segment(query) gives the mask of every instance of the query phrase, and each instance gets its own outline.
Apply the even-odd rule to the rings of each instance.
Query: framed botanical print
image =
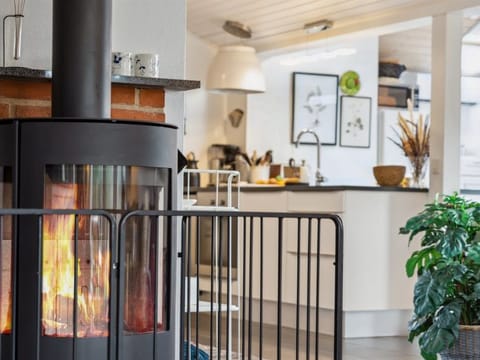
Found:
[[[371,126],[371,97],[364,97],[342,96],[341,99],[341,110],[340,133],[340,146],[348,147],[370,148]]]
[[[296,72],[293,75],[293,93],[292,116],[292,133],[291,142],[295,143],[298,135],[302,129],[311,129],[317,134],[320,140],[323,145],[336,145],[337,121],[338,95],[338,76],[329,74],[306,73]],[[307,137],[301,139],[300,144],[315,144],[313,136]]]

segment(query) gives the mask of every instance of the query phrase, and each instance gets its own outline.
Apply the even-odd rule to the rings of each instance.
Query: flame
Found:
[[[1,274],[0,281],[0,334],[10,334],[12,330],[12,239],[12,216],[5,216],[2,220],[2,226],[0,226],[0,246],[1,266],[0,270]]]
[[[1,260],[2,267],[1,271],[0,288],[0,334],[10,334],[12,329],[12,307],[11,284],[11,240],[5,240],[5,238],[1,238],[0,241],[2,261]],[[0,234],[1,237],[4,234]]]
[[[44,335],[59,337],[74,337],[75,265],[77,269],[77,316],[76,337],[108,336],[108,320],[109,270],[110,257],[108,251],[104,251],[87,240],[78,239],[77,244],[77,261],[75,261],[74,247],[75,219],[73,215],[44,216],[43,239],[42,300],[42,320]],[[78,184],[53,184],[47,193],[52,208],[61,209],[72,209],[77,208]],[[81,217],[77,227],[92,227],[98,219],[90,216],[86,222]]]

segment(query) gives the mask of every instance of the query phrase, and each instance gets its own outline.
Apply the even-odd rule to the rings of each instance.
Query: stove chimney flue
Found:
[[[53,42],[52,65],[53,78],[52,87],[52,117],[103,118],[109,118],[111,105],[111,35],[112,13],[112,0],[53,0]]]

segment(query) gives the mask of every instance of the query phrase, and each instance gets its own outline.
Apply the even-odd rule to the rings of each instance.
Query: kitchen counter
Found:
[[[200,81],[162,78],[153,78],[129,76],[112,75],[112,84],[125,85],[129,85],[141,88],[161,88],[173,91],[185,91],[200,88]],[[26,68],[24,67],[0,67],[0,79],[12,79],[19,80],[23,79],[27,80],[48,81],[52,79],[52,71],[48,70]]]
[[[327,185],[329,184],[314,186],[293,184],[284,186],[274,185],[263,185],[247,184],[240,187],[240,192],[270,192],[281,191],[304,192],[317,192],[340,191],[382,191],[405,192],[428,192],[428,188],[409,188],[386,186],[377,186],[347,185]],[[192,193],[196,192],[215,191],[215,186],[206,186],[208,187],[192,188]],[[222,191],[227,187],[221,185],[219,189]],[[232,190],[237,191],[237,187],[235,185]]]
[[[399,234],[399,230],[409,218],[420,212],[429,200],[428,189],[370,186],[338,185],[333,184],[317,186],[297,185],[282,186],[266,185],[245,185],[238,194],[235,188],[232,195],[234,205],[238,202],[240,211],[282,213],[327,213],[340,215],[344,225],[343,279],[344,285],[343,310],[345,337],[405,336],[407,332],[406,324],[410,318],[412,305],[411,296],[415,281],[405,275],[405,263],[415,247],[408,248],[408,238]],[[325,271],[321,281],[324,286],[319,306],[326,319],[333,319],[333,303],[334,255],[336,250],[334,241],[335,229],[331,224],[323,224],[322,229],[322,247],[312,252],[318,256]],[[285,288],[295,288],[297,270],[298,246],[292,239],[296,238],[297,225],[285,222],[285,245],[283,252],[285,279],[284,284]],[[200,188],[196,196],[199,205],[212,206],[218,197],[219,205],[225,205],[225,192],[220,187],[220,194],[216,198],[215,187]],[[265,247],[274,249],[278,240],[274,226],[268,227],[266,222]],[[274,289],[266,285],[264,299],[274,302],[277,295]],[[295,292],[284,293],[284,304],[294,305],[296,301]],[[332,334],[333,322],[325,320],[320,331],[326,334]],[[268,275],[265,279],[265,284],[275,284],[275,275]],[[302,289],[307,286],[306,274],[301,272]],[[307,245],[303,241],[299,256],[305,256]],[[275,261],[269,259],[266,268],[275,268]]]

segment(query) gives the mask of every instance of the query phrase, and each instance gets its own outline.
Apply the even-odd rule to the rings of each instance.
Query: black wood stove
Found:
[[[28,209],[81,209],[87,212],[80,214],[49,214],[41,216],[2,216],[0,220],[0,360],[54,360],[173,359],[175,339],[175,260],[176,251],[174,226],[167,220],[132,217],[124,226],[125,243],[120,244],[110,221],[118,222],[121,216],[131,210],[165,210],[174,208],[176,189],[177,160],[176,127],[167,125],[110,120],[111,0],[53,0],[53,118],[46,119],[1,121],[0,126],[0,207]],[[94,212],[100,210],[108,213],[110,217]]]
[[[133,218],[126,223],[126,238],[121,261],[116,234],[112,234],[106,218],[89,214],[76,217],[72,215],[45,215],[40,225],[35,217],[22,216],[13,221],[11,217],[3,217],[1,224],[0,332],[1,360],[61,359],[74,360],[109,359],[114,353],[120,359],[173,359],[174,313],[174,234],[168,221]],[[106,121],[90,121],[50,119],[3,122],[0,126],[0,204],[2,208],[15,207],[26,209],[100,209],[112,214],[116,221],[129,210],[163,210],[172,208],[176,173],[176,129],[170,126]]]

